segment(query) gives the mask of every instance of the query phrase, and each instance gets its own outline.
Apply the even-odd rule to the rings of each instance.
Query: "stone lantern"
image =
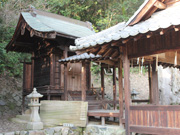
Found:
[[[30,104],[27,105],[30,107],[31,111],[30,122],[27,123],[27,129],[35,130],[39,129],[43,129],[43,123],[41,121],[39,114],[39,108],[41,104],[39,102],[39,98],[43,97],[43,95],[42,95],[38,93],[37,94],[37,90],[38,89],[34,88],[32,93],[26,96],[29,98],[30,98]]]

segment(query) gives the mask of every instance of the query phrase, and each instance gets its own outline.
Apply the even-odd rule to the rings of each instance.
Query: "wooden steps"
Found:
[[[94,101],[98,100],[98,96],[97,95],[92,92],[94,91],[86,91],[86,100],[88,103],[88,110],[91,110],[102,109],[102,105],[97,103],[98,102],[92,102],[90,101]],[[69,91],[69,95],[70,95],[73,101],[81,101],[81,91]]]

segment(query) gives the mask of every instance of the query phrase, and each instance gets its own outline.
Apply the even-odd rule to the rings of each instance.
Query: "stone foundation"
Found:
[[[125,135],[125,130],[117,126],[107,126],[93,125],[89,125],[85,128],[73,127],[61,127],[63,126],[49,128],[42,130],[37,130],[21,131],[16,131],[12,132],[0,133],[0,135]]]

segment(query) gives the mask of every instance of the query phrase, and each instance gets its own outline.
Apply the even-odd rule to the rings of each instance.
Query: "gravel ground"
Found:
[[[0,117],[0,133],[6,132],[19,131],[26,129],[25,128],[25,124],[21,124],[10,121],[12,120],[10,119],[14,117],[12,116],[5,116],[1,117],[0,115],[1,119]]]

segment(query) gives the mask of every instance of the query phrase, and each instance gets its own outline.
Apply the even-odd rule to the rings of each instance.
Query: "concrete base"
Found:
[[[43,123],[41,122],[28,122],[27,125],[27,129],[30,130],[36,130],[43,129]]]

